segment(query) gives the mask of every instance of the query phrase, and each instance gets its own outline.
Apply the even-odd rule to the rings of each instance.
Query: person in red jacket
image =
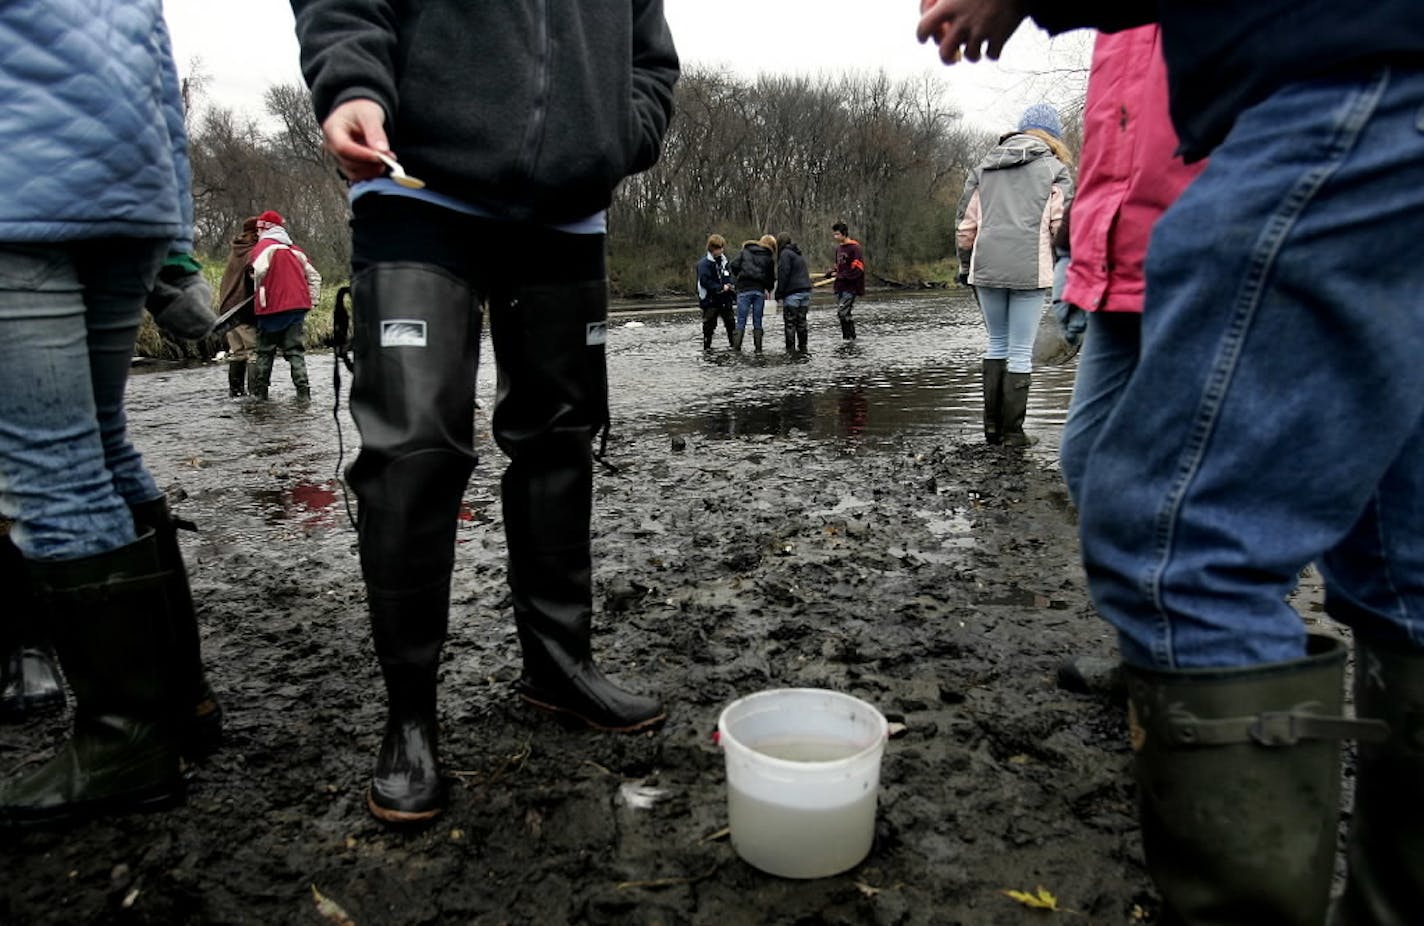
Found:
[[[257,398],[266,400],[276,353],[279,349],[290,366],[292,379],[298,399],[310,399],[310,384],[304,356],[304,322],[306,315],[319,301],[322,278],[304,252],[292,242],[281,214],[268,209],[256,219],[259,238],[250,255],[254,285],[258,340],[251,393]]]
[[[847,223],[837,222],[832,225],[833,237],[837,244],[835,267],[825,272],[826,278],[834,277],[833,289],[837,303],[837,312],[844,340],[855,340],[856,336],[852,311],[856,297],[865,293],[863,252],[860,243],[849,236]]]

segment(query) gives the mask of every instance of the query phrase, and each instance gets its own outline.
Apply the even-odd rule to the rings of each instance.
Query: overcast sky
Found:
[[[918,0],[665,0],[667,17],[683,62],[720,66],[750,78],[761,72],[810,74],[882,68],[897,78],[929,74],[946,85],[948,98],[973,122],[989,129],[1010,128],[1025,105],[1055,91],[1050,82],[1030,75],[1049,66],[1070,67],[1083,59],[1088,41],[1082,36],[1058,40],[1054,50],[1029,23],[1010,41],[1003,62],[942,66],[931,48],[914,42]],[[292,14],[287,0],[247,0],[219,3],[212,0],[164,0],[180,74],[187,76],[196,65],[206,79],[205,96],[220,105],[261,117],[263,91],[272,84],[301,81]]]

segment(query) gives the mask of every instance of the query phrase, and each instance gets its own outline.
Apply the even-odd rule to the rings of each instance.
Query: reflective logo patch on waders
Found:
[[[607,321],[599,321],[586,324],[586,346],[598,346],[606,344],[607,336]]]
[[[380,322],[380,346],[384,348],[389,347],[427,347],[427,324],[424,320],[412,319],[391,319]]]

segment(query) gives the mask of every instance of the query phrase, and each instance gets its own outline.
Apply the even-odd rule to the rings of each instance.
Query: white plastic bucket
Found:
[[[859,699],[829,690],[803,688],[765,691],[739,699],[723,709],[718,722],[718,741],[725,753],[731,842],[739,857],[763,871],[787,878],[814,878],[833,875],[853,867],[866,857],[873,841],[880,766],[888,731],[886,719],[875,707]]]

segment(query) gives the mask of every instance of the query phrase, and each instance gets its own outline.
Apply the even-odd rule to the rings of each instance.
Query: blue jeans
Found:
[[[1092,448],[1083,480],[1080,528],[1091,590],[1098,610],[1118,628],[1123,657],[1130,663],[1166,668],[1245,666],[1300,658],[1306,641],[1301,620],[1284,601],[1305,564],[1318,560],[1326,582],[1326,610],[1360,634],[1384,642],[1424,647],[1424,267],[1417,248],[1424,205],[1424,70],[1378,71],[1291,84],[1244,112],[1206,169],[1156,225],[1149,250],[1141,360]]]
[[[985,319],[988,332],[988,342],[983,359],[1007,359],[1007,371],[1015,373],[1030,373],[1032,369],[1032,352],[1047,289],[1017,290],[983,286],[975,288],[976,296]]]
[[[1087,324],[1067,417],[1060,440],[1059,456],[1061,469],[1071,497],[1076,505],[1081,505],[1081,486],[1091,449],[1110,413],[1114,409],[1138,362],[1141,342],[1141,314],[1126,312],[1082,312]]]
[[[136,538],[128,505],[151,501],[161,495],[127,436],[123,397],[143,305],[167,250],[167,240],[112,238],[53,244],[0,243],[0,513],[15,520],[10,537],[29,559],[72,559],[106,552],[132,542]]]
[[[754,329],[762,329],[765,295],[764,291],[738,291],[736,295],[736,331],[745,331],[749,312],[751,315]]]

